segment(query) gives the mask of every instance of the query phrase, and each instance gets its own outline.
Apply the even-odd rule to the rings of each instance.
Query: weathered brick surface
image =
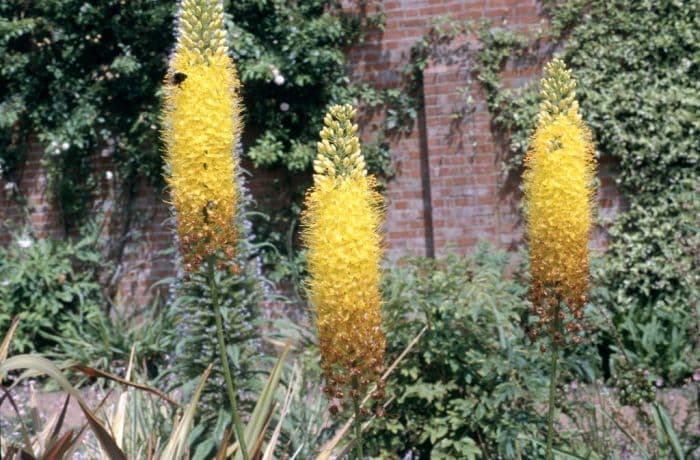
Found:
[[[14,181],[5,181],[0,178],[0,219],[4,224],[0,229],[0,243],[5,244],[9,238],[10,231],[14,230],[25,217],[23,206],[26,207],[27,217],[38,237],[60,236],[62,226],[61,213],[51,198],[48,188],[47,179],[42,166],[43,148],[35,141],[31,141],[27,147],[26,159],[21,169],[15,176]]]
[[[504,141],[492,125],[483,90],[472,74],[469,55],[460,53],[456,59],[432,59],[424,73],[423,97],[425,106],[410,134],[392,142],[397,175],[389,184],[387,192],[388,210],[385,226],[389,258],[395,259],[405,255],[441,254],[446,250],[468,251],[479,239],[486,238],[507,249],[514,249],[522,240],[522,221],[520,217],[518,179],[503,177],[500,166],[505,149]],[[349,50],[350,72],[354,81],[366,81],[381,87],[401,87],[405,83],[404,66],[409,62],[411,48],[429,29],[431,19],[446,15],[458,20],[490,19],[495,26],[525,30],[543,23],[541,7],[536,0],[385,0],[383,4],[387,22],[384,30],[370,32],[362,45]],[[172,256],[161,253],[172,245],[171,232],[167,225],[168,211],[162,200],[145,184],[139,184],[133,201],[131,217],[125,222],[123,197],[116,196],[115,179],[102,182],[101,206],[112,219],[105,231],[126,239],[120,253],[123,277],[118,287],[118,298],[126,304],[145,305],[152,294],[149,288],[153,282],[175,272]],[[31,220],[41,236],[62,236],[61,214],[47,197],[45,179],[40,166],[41,148],[34,146],[21,173],[17,186],[32,208]],[[284,179],[279,173],[254,171],[248,182],[259,206],[266,208],[285,205]],[[544,57],[508,62],[503,71],[503,86],[515,88],[539,76]],[[600,216],[611,217],[620,206],[612,175],[615,164],[605,159],[600,166]],[[4,187],[0,187],[0,220],[18,220],[21,214]],[[449,46],[473,49],[479,45],[475,37],[460,37]],[[473,112],[460,113],[466,96],[471,96]],[[602,249],[605,245],[604,235],[597,231],[594,246]],[[101,175],[110,170],[109,160],[97,162]],[[365,138],[371,138],[370,123],[363,123]],[[7,232],[0,230],[0,242],[7,242]]]
[[[472,74],[470,57],[478,46],[477,37],[458,37],[450,46],[431,61],[424,74],[425,133],[415,127],[411,136],[394,145],[399,174],[390,184],[388,193],[389,209],[386,227],[391,258],[409,254],[427,254],[433,247],[437,254],[447,249],[462,251],[468,250],[480,239],[488,239],[505,248],[512,249],[522,241],[522,221],[519,208],[519,186],[517,178],[504,176],[500,169],[506,148],[491,122],[483,90]],[[523,31],[546,24],[539,2],[531,0],[436,1],[423,0],[399,0],[383,2],[387,20],[384,32],[371,35],[363,46],[350,52],[354,78],[387,86],[401,86],[402,70],[409,61],[411,46],[429,30],[431,19],[446,15],[459,21],[488,19],[495,26]],[[509,61],[503,70],[502,82],[505,87],[516,88],[540,76],[542,63],[548,56]],[[610,217],[620,205],[612,176],[613,164],[605,160],[600,169],[600,215]],[[603,249],[605,244],[602,232],[596,232],[594,246]],[[469,96],[473,110],[464,116],[459,112]],[[421,171],[421,164],[427,165],[427,171]],[[424,190],[426,184],[431,189],[427,195]],[[421,152],[421,141],[427,147]]]

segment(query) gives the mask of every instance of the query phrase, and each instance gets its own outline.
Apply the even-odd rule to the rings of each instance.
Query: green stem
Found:
[[[550,370],[548,418],[547,419],[548,426],[546,456],[545,460],[553,460],[553,455],[554,423],[555,411],[556,381],[558,352],[558,343],[553,339],[551,345],[551,359]]]
[[[215,316],[218,342],[220,351],[224,377],[227,385],[227,391],[232,413],[233,422],[237,438],[244,460],[249,460],[249,456],[244,437],[244,431],[237,405],[236,388],[229,366],[228,359],[224,337],[223,322],[218,299],[219,294],[215,276],[215,256],[210,256],[207,261],[208,265],[208,273],[212,304]]]
[[[548,426],[546,460],[553,460],[553,454],[552,449],[553,445],[554,431],[555,401],[557,364],[558,354],[558,345],[553,340],[552,344],[551,355],[552,353],[550,372],[549,393]]]
[[[353,398],[354,410],[355,440],[356,446],[357,460],[364,460],[363,449],[363,444],[362,425],[361,418],[360,401],[359,390],[358,386],[357,377],[353,377],[352,384],[353,389],[358,392],[358,396]]]

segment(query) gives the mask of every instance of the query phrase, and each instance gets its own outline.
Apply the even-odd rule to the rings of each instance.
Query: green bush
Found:
[[[101,370],[120,373],[127,368],[133,346],[139,362],[134,371],[138,378],[157,380],[166,370],[167,358],[172,351],[166,333],[176,325],[168,322],[170,318],[164,314],[157,298],[150,307],[149,312],[138,319],[138,324],[133,317],[121,316],[116,310],[107,315],[103,310],[91,310],[77,321],[68,322],[60,332],[42,335],[55,341],[57,346],[45,353],[58,362],[83,364]]]
[[[385,287],[385,313],[389,362],[397,356],[425,325],[428,330],[389,379],[387,386],[387,398],[394,398],[387,410],[387,416],[376,421],[369,436],[372,447],[385,458],[403,458],[410,453],[413,458],[517,458],[535,458],[537,446],[527,438],[536,438],[544,423],[544,417],[534,409],[542,402],[547,388],[546,365],[537,348],[525,338],[523,323],[527,306],[525,298],[526,288],[504,275],[510,257],[483,244],[466,260],[450,254],[445,260],[412,259],[408,265],[391,268]]]
[[[171,45],[174,2],[128,2],[113,0],[100,2],[39,0],[30,2],[10,0],[0,2],[0,167],[4,174],[11,174],[21,161],[29,137],[37,137],[44,148],[44,161],[51,190],[60,203],[68,224],[74,228],[86,214],[95,189],[100,182],[95,176],[94,162],[99,151],[112,156],[116,165],[116,176],[127,188],[132,187],[137,175],[145,176],[157,184],[161,179],[161,163],[158,139],[160,104],[159,90],[165,73],[166,57]]]
[[[641,365],[655,376],[665,378],[673,384],[679,382],[700,367],[700,352],[698,348],[700,304],[700,271],[697,266],[700,253],[700,235],[697,219],[700,214],[700,201],[693,190],[689,189],[661,194],[649,203],[644,199],[635,200],[628,211],[618,217],[611,229],[611,243],[603,260],[603,265],[595,273],[597,288],[593,290],[592,300],[612,310],[612,319],[620,335],[627,355],[636,367]],[[602,324],[607,333],[606,342],[614,344],[611,332]]]
[[[36,238],[27,231],[17,234],[7,246],[0,248],[0,330],[7,331],[15,314],[21,318],[20,325],[12,343],[15,352],[47,351],[58,342],[45,334],[61,335],[86,317],[93,315],[105,315],[108,302],[101,289],[99,275],[107,265],[96,244],[96,233],[94,228],[76,241],[68,239]]]
[[[161,141],[159,137],[162,83],[175,39],[172,33],[177,1],[116,1],[86,2],[82,0],[11,0],[0,2],[0,176],[10,179],[22,162],[29,138],[37,138],[44,149],[43,159],[53,194],[58,200],[70,226],[84,217],[102,181],[95,177],[95,152],[112,157],[115,164],[115,182],[124,192],[133,194],[138,180],[145,177],[154,185],[162,186]],[[405,112],[397,95],[365,85],[352,85],[347,74],[346,48],[361,40],[363,28],[381,26],[381,14],[363,15],[344,10],[336,0],[300,0],[296,1],[224,0],[229,45],[242,83],[246,154],[255,167],[281,170],[287,175],[274,184],[295,203],[277,213],[281,215],[265,237],[286,254],[285,230],[297,219],[304,189],[309,183],[317,136],[328,104],[357,99],[375,111]],[[376,130],[378,136],[364,148],[368,168],[374,173],[388,175],[391,170],[387,135],[407,127],[396,122]],[[286,259],[273,252],[265,255],[270,265],[287,265]]]

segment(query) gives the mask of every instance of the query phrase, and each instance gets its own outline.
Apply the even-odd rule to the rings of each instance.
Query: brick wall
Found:
[[[104,216],[100,229],[100,236],[105,256],[114,263],[113,271],[105,272],[105,282],[109,282],[109,274],[119,281],[111,286],[116,304],[121,306],[126,314],[137,313],[148,306],[154,298],[153,283],[175,273],[174,261],[169,251],[172,247],[172,233],[166,221],[169,217],[168,209],[160,195],[142,179],[129,191],[125,191],[115,170],[111,157],[111,152],[108,148],[96,153],[95,164],[95,176],[99,184],[100,195],[94,200],[92,212]],[[14,176],[15,182],[0,179],[0,220],[4,225],[0,227],[0,244],[7,244],[13,232],[22,228],[25,218],[25,211],[32,228],[33,236],[37,238],[64,238],[76,235],[77,229],[71,227],[71,234],[67,234],[60,208],[51,200],[45,172],[41,161],[44,149],[35,139],[27,145],[26,159]]]
[[[471,73],[471,57],[479,45],[477,37],[459,37],[446,49],[440,49],[424,71],[423,99],[425,108],[414,127],[412,135],[394,144],[399,174],[388,188],[389,210],[387,224],[389,255],[393,258],[408,254],[438,254],[447,249],[466,252],[482,237],[511,250],[522,241],[522,223],[520,219],[518,177],[504,177],[500,165],[506,150],[502,136],[491,124],[484,91]],[[546,25],[539,2],[532,0],[393,0],[384,2],[386,26],[383,32],[370,35],[365,45],[351,51],[352,73],[356,79],[374,82],[389,86],[401,85],[403,68],[409,61],[411,48],[417,40],[428,32],[431,19],[447,15],[458,21],[489,19],[493,25],[527,32],[530,27]],[[543,63],[549,56],[532,61],[507,63],[502,75],[504,87],[516,88],[540,76]],[[600,204],[602,216],[611,216],[619,206],[619,198],[611,175],[613,165],[606,159],[600,167]],[[458,115],[466,98],[471,98],[469,114]],[[606,243],[598,232],[593,245],[602,249]]]
[[[473,79],[468,52],[463,59],[433,59],[424,71],[423,108],[410,135],[392,141],[397,176],[389,183],[386,229],[389,258],[395,259],[405,255],[438,255],[446,250],[467,251],[480,239],[485,238],[507,249],[512,249],[523,240],[519,207],[518,177],[503,177],[500,165],[505,148],[502,136],[492,127],[483,89]],[[386,17],[385,30],[370,33],[363,44],[348,51],[352,78],[383,87],[400,87],[404,84],[403,69],[409,59],[411,46],[427,32],[432,18],[448,14],[456,20],[490,19],[494,25],[524,30],[545,22],[539,4],[536,0],[387,0],[383,2]],[[168,214],[162,199],[144,184],[137,184],[135,197],[119,197],[113,189],[114,182],[102,183],[105,194],[100,204],[112,217],[105,231],[125,239],[119,250],[123,276],[118,288],[118,297],[127,304],[144,305],[153,294],[148,290],[153,282],[174,272],[172,257],[161,253],[171,246],[171,235],[165,222]],[[17,186],[33,207],[31,218],[40,235],[61,235],[60,214],[45,197],[45,181],[41,172],[39,146],[33,146]],[[547,55],[533,61],[508,63],[503,73],[503,85],[515,88],[538,77]],[[601,163],[599,201],[602,216],[612,216],[620,204],[611,174],[614,165],[606,160]],[[271,195],[280,204],[279,175],[254,171],[249,184],[259,203],[269,203]],[[19,213],[4,187],[0,187],[0,219],[18,219]],[[475,37],[461,37],[449,46],[474,49],[479,45]],[[468,95],[474,101],[468,114],[456,117]],[[118,211],[131,199],[132,213],[127,216]],[[110,169],[107,160],[97,164],[101,175]],[[605,242],[599,233],[593,245],[603,249]],[[368,120],[361,118],[368,138]]]

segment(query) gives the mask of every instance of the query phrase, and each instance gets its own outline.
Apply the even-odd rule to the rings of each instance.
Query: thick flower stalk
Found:
[[[382,251],[382,240],[379,230],[383,215],[383,198],[375,190],[375,178],[368,176],[357,136],[358,125],[351,123],[356,111],[348,105],[332,107],[324,119],[324,127],[321,131],[317,158],[314,163],[314,184],[306,196],[306,208],[303,218],[303,238],[308,250],[307,258],[310,277],[308,284],[310,299],[316,311],[321,355],[321,364],[327,383],[325,390],[328,395],[341,401],[348,395],[356,401],[371,381],[378,382],[383,365],[385,340],[381,327],[380,262]],[[381,398],[381,382],[374,397]],[[349,394],[342,393],[349,388]]]
[[[530,298],[533,305],[533,314],[539,317],[539,326],[530,330],[530,336],[534,341],[543,327],[551,339],[551,349],[546,460],[553,460],[555,401],[559,347],[566,344],[565,333],[572,334],[574,343],[580,342],[581,321],[588,290],[588,243],[592,225],[595,165],[594,150],[591,134],[578,113],[578,104],[575,98],[575,82],[561,60],[556,59],[545,66],[541,87],[542,100],[535,132],[525,159],[524,186],[525,211],[531,275]]]
[[[573,342],[580,342],[582,311],[587,298],[589,275],[588,243],[592,225],[595,168],[594,149],[590,132],[581,118],[575,98],[575,82],[562,61],[555,59],[545,67],[545,74],[541,84],[543,101],[540,106],[538,122],[525,160],[524,187],[525,212],[532,280],[530,294],[534,314],[539,316],[540,323],[558,344],[564,344],[563,332],[573,334]],[[536,337],[538,330],[534,329],[532,335]]]
[[[239,94],[240,84],[226,45],[226,34],[223,28],[223,5],[219,0],[182,0],[180,4],[176,47],[166,79],[164,123],[165,157],[168,168],[166,180],[170,189],[185,271],[197,271],[205,260],[212,308],[215,318],[218,344],[234,428],[244,460],[249,458],[242,424],[237,405],[237,392],[234,379],[229,367],[215,269],[225,265],[223,259],[234,259],[237,240],[235,221],[238,194],[237,173],[238,161],[235,150],[239,142],[241,127]]]
[[[223,26],[223,7],[217,0],[183,0],[180,7],[176,50],[172,58],[165,86],[164,138],[166,146],[165,159],[169,169],[165,177],[171,193],[171,203],[176,212],[176,222],[181,251],[187,271],[197,270],[205,258],[219,252],[229,260],[234,257],[236,241],[235,217],[237,198],[236,174],[238,160],[235,152],[241,132],[239,89],[240,85],[233,62],[228,54]]]

